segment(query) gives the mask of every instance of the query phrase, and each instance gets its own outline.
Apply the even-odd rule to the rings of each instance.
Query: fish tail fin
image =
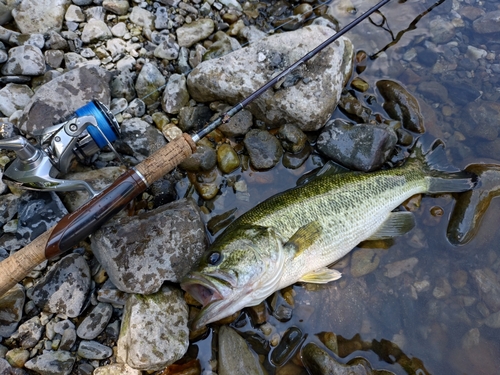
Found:
[[[424,172],[428,183],[428,187],[427,192],[432,194],[443,193],[451,193],[468,191],[473,189],[477,186],[478,179],[477,175],[469,172],[463,171],[451,165],[449,162],[444,149],[444,143],[439,139],[433,141],[431,145],[427,149],[421,140],[418,141],[412,153],[412,158],[419,161]]]

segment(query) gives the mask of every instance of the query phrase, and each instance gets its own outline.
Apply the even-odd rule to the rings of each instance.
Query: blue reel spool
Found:
[[[75,113],[78,117],[83,116],[93,116],[97,123],[99,129],[93,126],[88,126],[87,130],[90,135],[99,148],[102,148],[108,145],[108,142],[114,142],[119,136],[120,132],[118,123],[107,107],[97,100],[93,100],[75,111]]]

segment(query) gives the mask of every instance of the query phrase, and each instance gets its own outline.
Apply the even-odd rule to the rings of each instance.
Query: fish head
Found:
[[[226,230],[210,247],[203,255],[198,264],[181,282],[181,288],[187,292],[203,306],[199,315],[192,323],[192,328],[197,329],[207,324],[224,318],[245,307],[257,305],[274,292],[278,285],[283,271],[284,257],[283,244],[279,235],[272,228],[249,225]]]

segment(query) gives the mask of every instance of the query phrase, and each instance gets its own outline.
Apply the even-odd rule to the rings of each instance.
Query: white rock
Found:
[[[71,2],[71,0],[39,0],[35,1],[31,0],[22,0],[20,4],[12,10],[12,15],[18,27],[23,34],[41,33],[45,33],[51,30],[60,31],[62,26],[66,8]]]
[[[188,317],[188,308],[183,298],[180,290],[165,285],[160,291],[152,295],[143,296],[135,295],[130,296],[125,306],[118,346],[117,356],[118,362],[126,363],[133,368],[141,370],[159,370],[180,359],[186,353],[189,343],[189,331],[187,327]]]
[[[85,20],[85,16],[83,12],[80,7],[73,4],[71,4],[66,11],[65,15],[65,19],[66,21],[75,22],[84,22]]]
[[[176,32],[178,43],[181,47],[190,47],[199,41],[204,40],[213,33],[215,29],[215,25],[213,20],[206,18],[208,19],[201,19],[194,21],[191,23],[178,28]]]
[[[88,43],[111,38],[112,34],[109,28],[106,23],[100,20],[92,18],[88,22],[84,27],[82,32],[81,39],[84,43]]]
[[[262,86],[274,75],[281,72],[283,68],[293,63],[317,46],[318,40],[324,41],[335,33],[332,29],[322,26],[308,26],[296,31],[273,35],[226,55],[200,63],[188,76],[188,90],[194,100],[204,102],[220,100],[235,104]],[[348,39],[340,38],[324,50],[310,62],[297,69],[287,77],[289,81],[294,76],[298,78],[284,88],[276,90],[268,90],[247,107],[256,118],[265,122],[269,125],[276,126],[289,122],[297,124],[303,131],[312,131],[321,128],[331,115],[337,104],[346,80],[352,70],[352,45]],[[266,54],[264,62],[258,62],[260,54]],[[278,62],[273,64],[265,63],[272,58]]]
[[[145,9],[136,6],[132,8],[132,11],[129,16],[129,20],[135,24],[139,26],[151,29],[155,28],[154,27],[154,20],[155,16],[152,13]]]
[[[23,109],[28,103],[34,92],[28,87],[30,86],[10,83],[0,90],[0,110],[5,116],[10,116],[17,110]]]
[[[40,48],[30,45],[22,45],[24,46],[14,47],[9,50],[9,56],[7,61],[1,69],[1,73],[4,75],[22,75],[35,76],[43,74],[45,71],[45,58]]]

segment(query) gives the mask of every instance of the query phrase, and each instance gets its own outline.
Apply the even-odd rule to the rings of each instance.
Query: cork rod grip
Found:
[[[19,282],[25,278],[33,269],[45,260],[45,246],[53,228],[51,228],[22,249],[9,256],[8,258],[0,262],[0,297],[4,294]]]
[[[134,167],[147,181],[148,185],[156,181],[175,168],[181,162],[192,154],[197,147],[189,135],[184,133],[183,136],[172,141],[165,146],[158,150],[142,162]]]

